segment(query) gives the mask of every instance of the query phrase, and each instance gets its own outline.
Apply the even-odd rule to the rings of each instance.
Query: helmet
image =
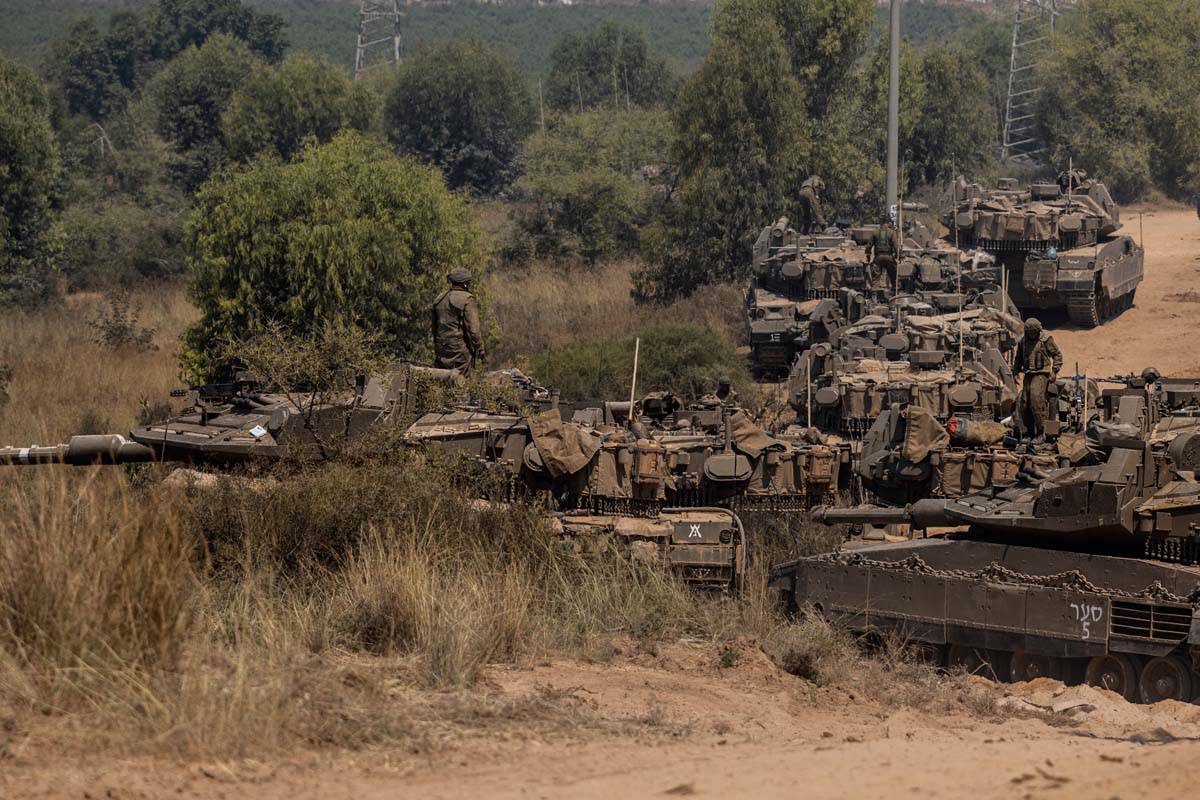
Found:
[[[463,267],[456,267],[447,274],[447,278],[451,284],[458,285],[466,285],[471,283],[473,279],[471,271]]]
[[[1031,336],[1041,333],[1043,329],[1042,323],[1036,318],[1031,317],[1025,321],[1024,329],[1027,336]]]

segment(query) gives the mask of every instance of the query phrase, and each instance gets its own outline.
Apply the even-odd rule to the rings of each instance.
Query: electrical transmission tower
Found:
[[[1050,49],[1059,15],[1074,4],[1073,0],[1014,0],[1014,12],[1012,44],[1003,136],[1003,158],[1010,160],[1029,163],[1038,161],[1043,148],[1038,135],[1037,111],[1040,100],[1039,95],[1042,89],[1038,66]]]
[[[377,66],[388,64],[394,65],[400,63],[401,21],[400,0],[361,0],[359,16],[359,29],[357,40],[354,76],[356,80],[365,72]]]

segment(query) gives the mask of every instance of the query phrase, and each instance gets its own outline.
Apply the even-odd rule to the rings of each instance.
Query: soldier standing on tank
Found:
[[[798,197],[799,203],[801,232],[806,235],[825,230],[826,221],[822,213],[820,195],[825,187],[823,180],[819,177],[814,175],[805,180],[802,184]]]
[[[897,261],[900,251],[900,245],[898,233],[890,216],[883,215],[877,230],[871,234],[866,245],[866,258],[871,267],[871,282],[873,286],[886,289],[890,292],[896,290],[897,280]],[[879,287],[880,283],[886,281],[887,286]]]
[[[432,324],[436,367],[454,370],[464,375],[470,372],[477,361],[481,361],[485,356],[477,301],[470,290],[472,275],[469,270],[459,267],[449,271],[447,278],[452,286],[435,300],[432,312]]]
[[[1063,364],[1062,353],[1050,335],[1045,333],[1039,320],[1031,317],[1025,323],[1025,335],[1016,347],[1013,368],[1013,374],[1021,379],[1021,389],[1018,397],[1017,420],[1018,431],[1023,438],[1034,439],[1045,436],[1045,425],[1050,416],[1049,387],[1056,379]]]

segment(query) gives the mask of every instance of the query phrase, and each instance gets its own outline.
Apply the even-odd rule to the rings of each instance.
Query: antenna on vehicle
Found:
[[[811,429],[812,425],[812,352],[810,348],[808,352],[808,363],[806,371],[806,426]]]
[[[1069,157],[1067,177],[1067,210],[1070,211],[1072,204],[1073,176],[1073,157]]]
[[[635,350],[634,354],[630,396],[629,422],[632,426],[635,410],[634,398],[635,400],[637,378],[640,346],[640,337],[635,338]]]

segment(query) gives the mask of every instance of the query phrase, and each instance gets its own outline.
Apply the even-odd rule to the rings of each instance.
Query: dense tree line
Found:
[[[713,11],[709,54],[681,83],[641,29],[610,22],[559,39],[541,76],[523,73],[509,56],[472,38],[416,48],[398,69],[354,83],[345,68],[308,52],[287,53],[282,20],[233,0],[160,0],[143,8],[73,25],[57,45],[46,85],[28,70],[1,62],[0,146],[6,171],[0,193],[0,291],[7,300],[47,297],[55,287],[84,288],[190,274],[190,288],[205,317],[188,342],[193,366],[205,372],[205,341],[260,322],[259,307],[298,330],[342,308],[389,331],[395,347],[417,348],[418,331],[405,321],[440,281],[428,254],[478,266],[485,260],[481,236],[457,193],[504,200],[512,225],[492,251],[508,261],[543,259],[584,263],[636,254],[644,259],[635,290],[649,300],[669,300],[703,283],[744,277],[751,242],[764,221],[793,212],[799,186],[810,173],[824,177],[829,212],[869,222],[883,206],[887,40],[877,36],[871,0],[721,0]],[[1185,78],[1197,67],[1200,14],[1187,0],[1089,0],[1068,18],[1070,35],[1058,37],[1046,107],[1047,136],[1060,160],[1070,154],[1128,197],[1156,187],[1179,192],[1197,185],[1200,107]],[[995,152],[1004,43],[993,25],[964,38],[902,47],[901,180],[905,195],[990,165]],[[279,293],[271,302],[237,288],[251,284]],[[378,287],[364,281],[373,268],[394,276]],[[368,205],[352,202],[338,181],[364,194]],[[403,227],[390,239],[370,232],[380,226]],[[1105,46],[1089,59],[1080,48],[1097,40]],[[373,169],[394,185],[372,182]]]

